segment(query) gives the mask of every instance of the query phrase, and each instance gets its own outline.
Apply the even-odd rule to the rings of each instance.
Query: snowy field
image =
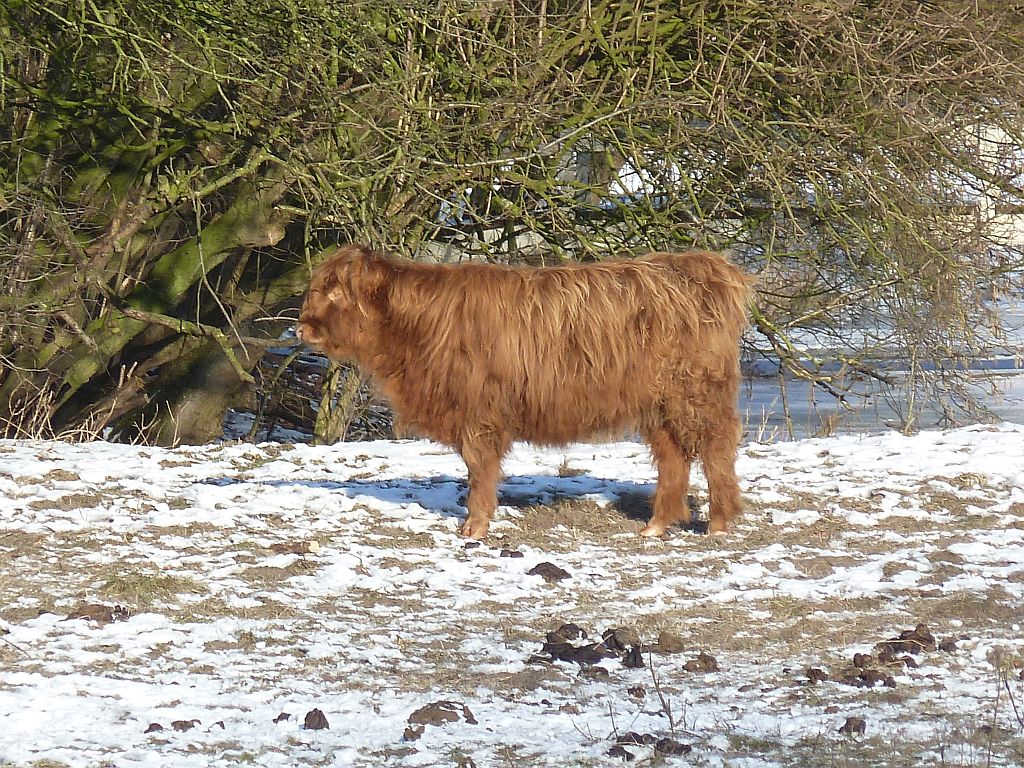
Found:
[[[105,444],[0,441],[0,766],[600,766],[621,764],[735,766],[1024,766],[1024,427],[1005,424],[907,436],[892,433],[743,447],[739,467],[748,512],[731,535],[707,537],[698,522],[657,542],[638,538],[655,475],[643,446],[627,443],[542,450],[520,445],[507,460],[498,520],[484,545],[469,544],[457,535],[466,472],[457,457],[428,442],[380,442],[332,446],[224,444],[173,450]],[[692,492],[706,515],[705,481],[697,474]]]

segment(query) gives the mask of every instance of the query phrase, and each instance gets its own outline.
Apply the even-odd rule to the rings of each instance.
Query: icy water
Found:
[[[881,393],[877,387],[867,382],[859,383],[845,408],[827,393],[799,380],[786,380],[785,399],[778,378],[746,378],[741,390],[739,407],[747,422],[747,440],[793,439],[834,434],[875,433],[890,429],[901,429],[907,406],[906,392]],[[1024,372],[1012,373],[979,373],[977,393],[980,401],[991,413],[990,420],[1024,424]],[[920,417],[915,426],[919,429],[952,426],[943,422],[943,415],[938,405],[926,403]],[[963,422],[971,422],[970,418],[963,416]],[[787,406],[790,417],[788,424],[786,417]]]
[[[890,429],[903,429],[908,408],[907,395],[900,379],[906,377],[905,365],[897,357],[875,363],[897,382],[888,393],[877,382],[866,380],[856,383],[845,408],[826,392],[803,381],[791,378],[785,382],[785,399],[776,374],[778,363],[769,357],[745,361],[745,370],[750,374],[741,390],[740,409],[748,424],[747,439],[795,439],[833,434],[875,433]],[[920,429],[955,426],[983,420],[1024,424],[1024,294],[1001,298],[993,307],[1001,329],[998,336],[979,329],[984,353],[969,362],[970,374],[976,384],[973,394],[981,405],[989,411],[987,419],[982,414],[973,418],[964,413],[953,414],[955,421],[946,419],[939,403],[925,403],[913,428]],[[836,351],[827,338],[819,338],[812,328],[793,334],[794,344],[810,357],[833,358]],[[886,328],[883,320],[874,328],[861,321],[848,329],[849,352],[856,352],[856,344],[885,337]],[[790,416],[788,423],[786,417],[787,406]]]

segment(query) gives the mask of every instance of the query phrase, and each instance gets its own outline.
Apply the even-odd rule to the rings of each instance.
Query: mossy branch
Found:
[[[219,328],[201,323],[125,307],[120,310],[124,316],[147,324],[165,327],[179,334],[212,338],[218,343],[240,379],[252,384],[256,380],[241,364],[227,335]],[[242,343],[262,347],[269,347],[278,342],[265,339],[246,337],[241,339]]]

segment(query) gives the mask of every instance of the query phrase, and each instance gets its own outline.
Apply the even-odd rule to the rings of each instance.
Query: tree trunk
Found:
[[[228,409],[251,384],[241,378],[219,344],[208,340],[200,348],[173,364],[166,366],[154,388],[149,410],[151,420],[147,422],[146,437],[157,445],[202,444],[222,436],[224,415]],[[236,357],[246,372],[252,372],[263,353],[263,347],[247,346],[236,350]]]

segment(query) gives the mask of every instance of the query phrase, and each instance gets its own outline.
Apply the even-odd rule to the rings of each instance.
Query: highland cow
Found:
[[[741,428],[737,411],[740,336],[745,326],[750,280],[720,255],[704,252],[656,253],[638,259],[534,268],[475,263],[443,265],[408,262],[379,255],[361,246],[348,244],[329,256],[314,272],[296,331],[300,341],[337,361],[353,361],[369,374],[405,425],[458,451],[468,467],[469,486],[462,535],[483,539],[496,508],[501,460],[516,439],[549,446],[638,431],[650,446],[659,472],[651,518],[641,534],[656,537],[689,514],[686,499],[692,460],[701,458],[709,486],[710,532],[724,532],[742,509],[734,464]]]

